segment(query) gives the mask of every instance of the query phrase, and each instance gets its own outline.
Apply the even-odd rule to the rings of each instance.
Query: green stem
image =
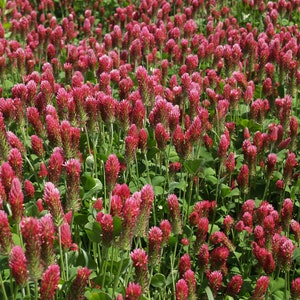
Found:
[[[0,281],[2,293],[4,298],[2,299],[7,300],[8,300],[8,299],[5,288],[4,283],[2,276],[2,272],[0,272]]]
[[[68,262],[68,255],[65,251],[65,255],[66,269],[66,281],[70,280],[69,279],[69,275]]]
[[[114,127],[112,121],[110,124],[110,141],[109,148],[109,152],[112,152],[113,143],[114,133]]]
[[[107,254],[107,249],[105,246],[104,250],[105,252],[103,258],[104,263],[103,268],[102,276],[103,276],[101,284],[101,287],[104,287],[105,281],[106,272],[107,268],[107,258],[106,260]]]
[[[191,201],[192,196],[193,184],[194,182],[192,177],[189,181],[190,183],[190,185],[188,193],[188,201],[186,213],[185,220],[186,223],[188,223],[189,211],[190,211]]]
[[[262,200],[264,201],[267,200],[266,197],[269,189],[270,181],[270,176],[267,180],[267,181],[264,192]]]
[[[124,252],[126,251],[122,251],[121,254],[121,259],[119,263],[119,267],[116,275],[114,280],[113,291],[113,296],[115,293],[115,291],[118,285],[118,284],[120,277],[121,271],[123,266],[124,258]]]
[[[89,139],[89,136],[86,124],[85,123],[84,128],[86,136],[87,144],[89,153],[91,156],[92,151],[91,153],[91,150]]]
[[[149,165],[146,153],[144,153],[144,156],[146,164],[147,179],[148,184],[152,183],[151,182],[149,171]]]
[[[12,299],[15,300],[16,296],[16,291],[13,287],[13,277],[11,271],[10,273],[10,292],[12,296]]]
[[[38,282],[39,281],[35,280],[35,300],[38,300]]]
[[[61,271],[62,275],[61,273],[62,276],[62,279],[66,279],[65,276],[65,269],[64,265],[63,252],[61,240],[61,228],[59,225],[58,230],[59,240],[59,244],[60,260],[61,267],[62,273]]]
[[[173,295],[175,295],[175,285],[174,270],[174,266],[176,255],[178,241],[177,243],[177,240],[175,246],[173,256],[172,255],[170,256],[171,262],[171,271],[172,281],[173,291]]]

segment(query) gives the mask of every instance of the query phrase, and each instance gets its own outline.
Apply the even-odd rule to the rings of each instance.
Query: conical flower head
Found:
[[[19,246],[14,246],[11,251],[9,259],[9,266],[11,270],[13,276],[17,284],[18,285],[22,287],[27,283],[28,279],[27,260],[24,253],[23,249]]]
[[[58,286],[58,285],[60,278],[60,269],[58,265],[54,264],[55,265],[50,265],[44,273],[43,273],[41,282],[40,291],[40,300],[52,300],[54,297],[55,292]]]
[[[227,286],[226,293],[228,295],[232,296],[232,297],[236,296],[239,292],[242,286],[243,282],[242,276],[240,275],[234,275],[230,281]]]
[[[197,299],[196,286],[196,282],[195,273],[190,269],[186,271],[183,276],[188,286],[189,296],[188,294],[188,299],[191,300],[195,300]]]
[[[269,284],[270,281],[268,277],[266,276],[262,276],[257,280],[256,285],[251,299],[254,300],[262,300],[264,296],[267,291]]]
[[[185,280],[183,279],[179,279],[179,280],[176,284],[176,300],[186,300],[188,299],[189,289],[188,291],[188,286]]]
[[[209,285],[214,295],[216,295],[216,294],[221,287],[222,285],[223,276],[221,272],[219,271],[214,271],[210,273],[208,277]]]
[[[100,222],[102,230],[102,240],[103,246],[105,246],[109,247],[111,244],[113,240],[114,236],[114,230],[113,219],[112,215],[108,214],[103,214],[100,220]]]
[[[115,154],[111,154],[108,158],[108,159],[105,165],[105,174],[107,187],[108,191],[111,191],[115,185],[120,171],[120,164],[118,159],[116,155]]]
[[[135,269],[135,281],[141,286],[143,291],[145,292],[148,288],[149,281],[148,274],[148,256],[144,250],[142,249],[135,249],[130,255],[131,258]]]
[[[9,224],[8,217],[5,211],[1,210],[0,211],[0,252],[6,254],[8,254],[10,251],[13,244],[12,239],[12,235]]]
[[[40,230],[41,234],[41,254],[43,261],[44,266],[48,266],[54,263],[55,259],[54,248],[55,230],[51,215],[49,214],[44,215],[39,221]]]
[[[168,206],[170,211],[171,225],[172,223],[172,230],[174,234],[181,234],[182,232],[182,223],[180,213],[179,205],[177,196],[174,194],[170,194],[167,199]]]
[[[123,249],[130,249],[131,244],[134,232],[134,228],[136,223],[137,218],[140,212],[140,199],[136,199],[133,195],[125,201],[122,211],[123,219],[122,225],[123,229],[121,232],[121,235],[119,241],[120,247]]]
[[[126,289],[126,294],[125,299],[128,300],[138,300],[142,294],[142,289],[140,285],[135,283],[129,283],[127,288]]]
[[[12,167],[17,177],[20,179],[22,178],[22,171],[23,164],[21,152],[16,148],[12,148],[9,153],[8,157],[8,161],[9,163]]]
[[[26,251],[26,255],[28,266],[30,277],[34,280],[40,279],[42,271],[41,264],[41,236],[40,232],[39,221],[35,218],[31,217],[27,217],[22,219],[20,226]]]
[[[148,228],[149,222],[150,213],[154,199],[154,191],[152,186],[148,184],[142,188],[141,192],[141,196],[140,213],[137,219],[135,230],[135,235],[138,236],[144,236],[146,233]]]
[[[159,264],[160,260],[161,251],[161,247],[163,239],[163,234],[160,228],[155,226],[151,228],[150,227],[148,238],[148,247],[149,259],[150,265],[154,266]]]
[[[239,173],[237,179],[238,184],[242,191],[242,192],[246,193],[248,192],[249,176],[249,169],[247,165],[245,163],[241,168]]]
[[[15,173],[9,163],[5,162],[3,162],[1,166],[0,173],[1,180],[4,187],[5,188],[5,192],[8,194],[11,188],[12,181],[15,176]]]
[[[159,226],[162,232],[163,236],[162,242],[162,246],[168,243],[169,239],[169,238],[171,234],[172,229],[171,224],[168,220],[162,220]]]
[[[78,159],[73,159],[73,158],[68,160],[65,164],[65,168],[67,175],[67,197],[66,209],[68,210],[72,210],[76,212],[78,211],[81,205],[79,192],[80,188],[79,183],[80,185],[80,177],[81,167],[80,163]]]
[[[69,290],[67,299],[70,300],[81,300],[85,299],[84,294],[85,288],[88,282],[91,272],[88,268],[84,267],[83,268],[79,268],[77,271],[77,274]]]
[[[60,226],[63,222],[64,216],[63,210],[60,198],[60,194],[58,190],[54,185],[53,183],[49,182],[48,181],[45,185],[43,200],[45,202],[49,209],[50,213],[52,216],[54,220],[54,222],[56,226]]]
[[[16,177],[12,180],[11,189],[9,195],[9,202],[11,206],[13,219],[18,223],[20,222],[23,215],[24,207],[23,209],[24,196],[21,188],[21,184],[18,178]]]
[[[50,181],[54,184],[58,184],[62,171],[64,161],[64,157],[61,148],[55,147],[49,159],[48,167],[48,171],[49,181]]]
[[[59,229],[60,239],[61,244],[63,248],[67,250],[71,247],[72,243],[72,235],[70,227],[71,226],[67,223],[63,223],[60,227]]]
[[[292,299],[299,300],[300,298],[300,278],[296,278],[296,279],[292,281],[291,288],[291,293]]]
[[[187,270],[191,269],[191,260],[189,254],[185,253],[187,254],[185,254],[180,258],[179,262],[178,269],[180,276],[184,276],[183,275]]]

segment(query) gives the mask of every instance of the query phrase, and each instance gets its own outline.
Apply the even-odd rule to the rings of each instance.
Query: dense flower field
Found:
[[[298,139],[300,84],[300,0],[280,1],[248,0],[239,1],[167,0],[119,1],[113,0],[40,0],[0,0],[0,11],[0,294],[0,299],[73,299],[107,300],[112,299],[210,299],[300,299],[300,212],[299,143]]]

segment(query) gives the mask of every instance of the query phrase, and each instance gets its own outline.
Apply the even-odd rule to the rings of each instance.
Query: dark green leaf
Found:
[[[122,230],[122,221],[119,217],[115,216],[114,218],[113,216],[113,222],[114,236],[118,236]]]
[[[152,185],[155,186],[162,186],[165,181],[166,180],[164,176],[157,175],[159,176],[154,176],[156,177],[152,178]]]
[[[202,160],[198,159],[196,160],[186,160],[183,164],[186,169],[188,173],[192,174],[196,174],[199,170],[199,169],[202,164]]]
[[[94,179],[95,183],[94,187],[85,193],[83,197],[83,200],[90,198],[94,195],[98,193],[98,192],[102,190],[103,186],[100,180],[96,178]]]
[[[187,185],[188,185],[186,181],[181,181],[179,182],[171,182],[169,186],[169,193],[173,192],[176,189],[183,191],[186,189]]]
[[[166,286],[166,279],[164,275],[160,273],[158,273],[153,276],[152,275],[151,281],[151,285],[157,288],[162,288]]]
[[[95,221],[94,222],[86,224],[85,229],[85,230],[90,241],[98,243],[101,242],[101,227],[99,223]]]

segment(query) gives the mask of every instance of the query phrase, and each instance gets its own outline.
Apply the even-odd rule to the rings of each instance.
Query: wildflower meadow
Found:
[[[300,114],[300,0],[267,0],[126,0],[0,0],[0,300],[50,300],[66,299],[115,300],[197,300],[295,300],[300,299],[300,181],[298,130]]]

